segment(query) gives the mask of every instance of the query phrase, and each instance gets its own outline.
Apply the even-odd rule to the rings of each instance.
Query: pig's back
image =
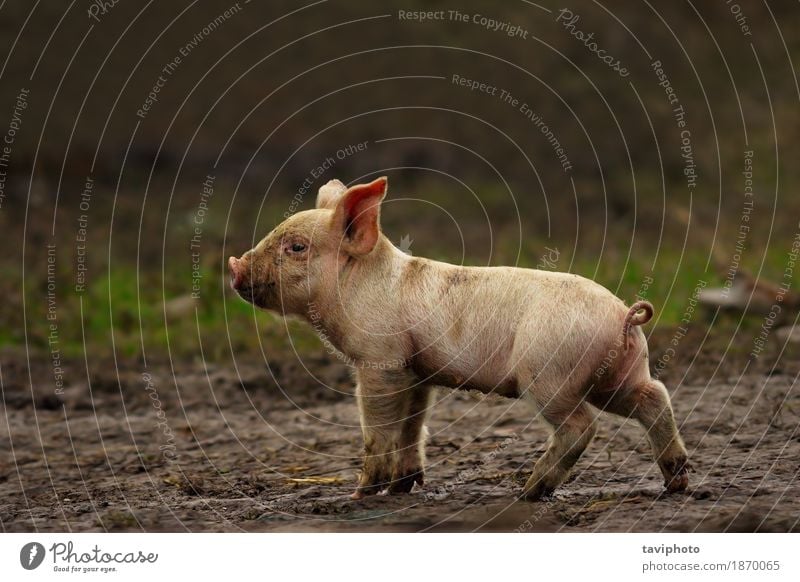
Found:
[[[444,385],[463,384],[485,391],[509,392],[517,369],[522,360],[534,367],[565,366],[579,361],[582,352],[594,365],[593,344],[607,344],[612,335],[610,329],[619,334],[626,309],[622,302],[602,286],[577,275],[508,267],[457,267],[439,263],[433,271],[437,275],[426,279],[424,289],[416,291],[418,299],[429,306],[410,328],[413,347],[420,371]]]

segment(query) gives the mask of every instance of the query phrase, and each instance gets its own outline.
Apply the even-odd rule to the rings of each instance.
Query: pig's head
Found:
[[[388,179],[381,177],[367,184],[355,185],[348,189],[338,180],[331,180],[319,190],[315,209],[296,213],[277,226],[252,249],[239,258],[229,257],[230,285],[242,298],[258,307],[286,314],[307,314],[310,304],[316,300],[322,292],[336,292],[341,270],[353,260],[362,260],[373,252],[381,236],[379,220],[380,204],[386,193]]]

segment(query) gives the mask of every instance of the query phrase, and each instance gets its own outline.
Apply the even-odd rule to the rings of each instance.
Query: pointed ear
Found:
[[[329,181],[319,189],[316,201],[316,208],[321,209],[335,209],[336,205],[339,201],[342,195],[347,189],[343,183],[337,179]]]
[[[387,191],[387,177],[381,177],[370,183],[353,186],[344,192],[335,208],[332,220],[332,230],[341,235],[341,248],[347,253],[353,256],[365,255],[371,252],[377,243],[380,232],[380,204]]]

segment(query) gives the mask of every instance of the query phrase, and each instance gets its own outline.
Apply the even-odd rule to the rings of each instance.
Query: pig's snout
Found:
[[[231,256],[228,261],[228,265],[230,273],[230,284],[232,289],[238,291],[242,284],[244,279],[244,269],[241,263],[241,260]]]

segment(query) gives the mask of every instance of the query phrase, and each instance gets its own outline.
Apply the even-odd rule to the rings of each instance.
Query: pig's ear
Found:
[[[347,189],[343,183],[337,179],[329,181],[319,189],[316,201],[316,208],[321,209],[329,209],[334,210],[342,195]]]
[[[380,212],[380,204],[387,191],[387,177],[381,177],[367,184],[362,184],[351,187],[342,195],[335,209],[332,224],[334,231],[340,233],[341,239],[341,248],[347,253],[354,256],[366,255],[372,251],[378,240],[380,232],[379,218]]]

